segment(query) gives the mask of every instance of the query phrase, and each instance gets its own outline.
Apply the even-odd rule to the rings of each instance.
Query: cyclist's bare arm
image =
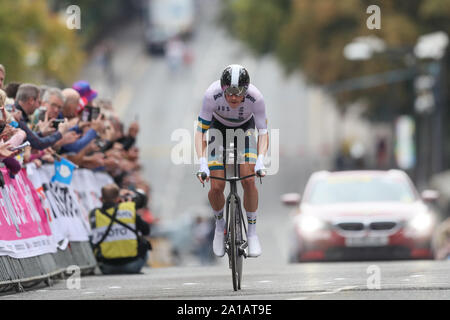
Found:
[[[195,133],[194,140],[196,153],[198,158],[206,158],[207,148],[206,136],[206,132],[196,131]],[[202,177],[197,176],[201,183],[205,182],[200,178]],[[209,181],[209,177],[207,177],[205,181],[207,182]]]
[[[267,131],[265,134],[262,134],[258,136],[257,151],[259,156],[261,154],[265,156],[267,154],[269,143],[269,139]]]

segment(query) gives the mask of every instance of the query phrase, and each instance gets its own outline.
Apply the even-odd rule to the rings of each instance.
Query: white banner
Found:
[[[96,172],[86,169],[75,169],[71,184],[67,185],[56,182],[50,182],[55,172],[54,165],[45,165],[40,168],[36,168],[34,164],[27,165],[27,171],[30,179],[43,200],[43,205],[45,210],[50,213],[51,220],[50,224],[53,235],[59,244],[69,241],[88,241],[91,232],[89,221],[89,212],[95,208],[101,207],[101,188],[105,185],[113,182],[113,180],[108,174],[101,172]]]

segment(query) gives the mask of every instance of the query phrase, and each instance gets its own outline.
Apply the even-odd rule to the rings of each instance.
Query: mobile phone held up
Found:
[[[26,141],[26,142],[20,145],[10,149],[10,151],[22,150],[23,149],[28,146],[30,146],[30,142],[28,141]]]
[[[39,110],[39,114],[38,119],[40,121],[45,121],[45,116],[47,109],[47,108],[42,106],[37,110]]]
[[[97,119],[100,113],[100,107],[86,106],[85,107],[82,112],[82,121],[87,122]]]

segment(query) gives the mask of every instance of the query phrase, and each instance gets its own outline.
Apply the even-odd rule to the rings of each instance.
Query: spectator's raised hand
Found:
[[[18,110],[17,109],[16,111],[14,106],[12,113],[11,114],[14,119],[18,122],[22,120],[22,111]]]
[[[98,114],[100,115],[94,120],[92,120],[91,124],[91,128],[95,130],[98,134],[101,134],[103,132],[104,128],[104,126],[102,118],[102,114]]]
[[[62,139],[60,140],[62,145],[70,144],[75,142],[80,138],[80,134],[74,131],[69,131],[65,133],[64,132]]]
[[[131,123],[128,131],[128,135],[136,139],[139,132],[140,129],[139,124],[137,121],[133,121],[135,122]]]
[[[79,124],[80,123],[80,119],[78,118],[73,118],[69,120],[69,124],[70,124],[69,128],[71,128]]]
[[[69,122],[67,118],[65,118],[65,121],[63,123],[59,124],[58,130],[62,135],[64,134],[72,127],[70,122]]]
[[[97,152],[92,155],[92,163],[96,166],[94,167],[99,167],[104,165],[104,154],[102,153]]]
[[[10,143],[6,142],[0,141],[0,157],[5,158],[7,158],[12,157],[16,155],[20,152],[19,150],[15,151],[12,151],[8,149],[11,147]]]
[[[36,126],[37,126],[38,131],[42,133],[44,136],[54,133],[56,130],[53,126],[52,120],[49,120],[48,118],[48,114],[46,111],[44,120],[39,120]]]

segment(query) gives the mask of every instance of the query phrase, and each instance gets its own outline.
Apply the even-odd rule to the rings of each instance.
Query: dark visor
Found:
[[[229,96],[233,95],[242,96],[246,94],[247,88],[243,86],[241,87],[231,86],[225,89],[225,94]]]

